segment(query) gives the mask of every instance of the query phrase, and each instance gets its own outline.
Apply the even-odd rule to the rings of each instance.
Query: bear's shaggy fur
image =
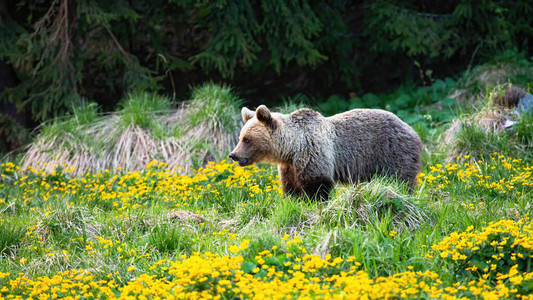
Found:
[[[242,108],[242,116],[245,124],[241,131],[238,144],[229,157],[243,166],[261,162],[277,164],[284,194],[327,200],[335,182],[356,183],[369,180],[376,175],[386,175],[393,176],[415,188],[416,178],[421,168],[421,157],[423,146],[419,137],[412,128],[392,113],[377,109],[356,109],[329,117],[325,117],[312,109],[301,109],[289,114],[271,113],[266,106],[261,105],[254,112],[246,108]]]

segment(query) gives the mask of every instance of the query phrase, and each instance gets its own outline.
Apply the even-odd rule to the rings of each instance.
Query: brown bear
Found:
[[[241,131],[238,144],[229,157],[243,166],[261,162],[277,164],[284,194],[315,199],[327,200],[335,182],[348,183],[356,183],[369,180],[376,175],[389,175],[409,184],[411,189],[415,187],[417,176],[421,168],[422,143],[416,132],[407,124],[392,113],[377,109],[355,109],[326,118],[314,110],[304,108],[289,114],[272,113],[266,106],[261,105],[254,112],[246,108],[242,108],[242,116],[245,123]]]

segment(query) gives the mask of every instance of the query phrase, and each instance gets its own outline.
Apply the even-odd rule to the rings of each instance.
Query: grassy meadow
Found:
[[[477,108],[449,111],[450,120],[437,123],[429,115],[413,124],[427,147],[417,189],[410,195],[407,188],[388,178],[380,178],[355,186],[337,186],[326,204],[283,197],[275,166],[261,165],[243,168],[223,159],[239,128],[231,117],[240,107],[233,96],[216,96],[224,103],[212,102],[207,113],[194,100],[169,114],[161,115],[170,106],[160,105],[145,106],[150,97],[130,97],[141,101],[125,103],[115,115],[102,115],[89,105],[69,119],[46,125],[34,144],[25,157],[14,161],[4,160],[0,166],[0,299],[133,299],[336,298],[499,299],[504,298],[533,299],[533,127],[529,116],[523,115],[511,131],[481,126],[488,115],[509,116],[509,110],[495,107],[484,97]],[[104,138],[130,146],[120,156],[109,144],[100,142]],[[204,99],[219,91],[205,87],[194,94],[195,99]],[[182,162],[165,160],[173,148],[183,151]],[[143,150],[127,142],[143,140]],[[103,128],[107,136],[95,134],[98,128]],[[154,133],[148,140],[146,132]]]

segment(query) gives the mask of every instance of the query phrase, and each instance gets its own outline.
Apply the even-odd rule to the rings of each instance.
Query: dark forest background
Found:
[[[96,102],[103,112],[113,110],[127,92],[149,91],[167,95],[177,102],[188,99],[190,87],[209,81],[230,84],[247,104],[253,106],[263,103],[274,105],[289,97],[302,94],[318,103],[334,94],[341,95],[341,101],[369,93],[384,93],[405,84],[427,85],[435,78],[454,77],[478,64],[482,64],[501,54],[532,57],[533,1],[474,0],[430,1],[315,1],[251,0],[219,1],[196,0],[96,0],[12,1],[0,0],[0,127],[1,147],[3,151],[16,149],[29,140],[31,130],[44,121],[65,115],[74,107],[89,101]]]

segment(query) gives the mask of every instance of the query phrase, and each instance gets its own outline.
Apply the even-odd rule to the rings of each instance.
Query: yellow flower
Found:
[[[248,239],[244,239],[241,243],[239,247],[240,250],[244,250],[248,248],[249,241]]]
[[[234,245],[232,247],[231,245],[228,249],[229,251],[233,253],[237,253],[239,251],[239,247]]]
[[[135,266],[131,265],[133,266],[128,267],[127,271],[131,272],[131,271],[135,270]]]
[[[524,278],[520,275],[518,275],[518,276],[510,278],[509,281],[510,281],[514,284],[512,285],[520,285],[522,283],[523,279]]]

